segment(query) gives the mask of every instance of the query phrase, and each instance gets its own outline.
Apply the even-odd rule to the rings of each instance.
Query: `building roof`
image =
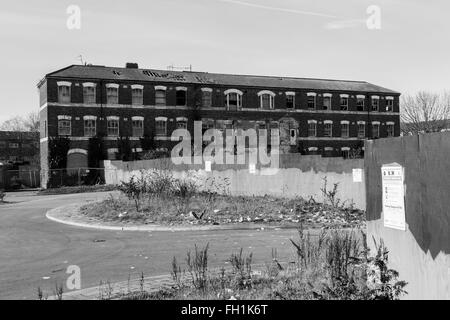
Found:
[[[177,83],[208,85],[221,85],[233,87],[245,86],[249,87],[272,88],[281,88],[313,90],[349,91],[373,93],[382,93],[398,95],[398,92],[363,81],[358,81],[302,78],[246,75],[221,74],[201,72],[174,71],[147,69],[121,68],[91,65],[72,65],[63,69],[54,72],[47,75],[47,77],[82,79],[91,80],[125,81]]]
[[[38,140],[39,140],[39,136],[40,134],[39,132],[21,131],[0,131],[0,140],[7,139],[13,139],[17,140],[21,139]]]

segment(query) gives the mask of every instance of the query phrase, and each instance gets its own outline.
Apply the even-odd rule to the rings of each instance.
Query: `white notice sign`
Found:
[[[353,182],[362,182],[362,180],[363,170],[358,168],[357,169],[353,169]]]
[[[395,163],[394,164],[384,165],[382,167],[382,195],[384,219],[384,226],[387,227],[406,231],[405,210],[405,205],[404,198],[405,194],[404,189],[404,172],[403,167]]]
[[[212,170],[212,165],[211,161],[205,161],[205,171],[207,172],[211,172]]]
[[[256,165],[251,163],[250,162],[249,167],[250,174],[256,174]]]

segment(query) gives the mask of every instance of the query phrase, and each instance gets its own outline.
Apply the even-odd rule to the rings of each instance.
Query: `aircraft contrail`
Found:
[[[246,2],[237,0],[218,0],[218,1],[236,4],[245,6],[258,8],[268,10],[298,14],[305,15],[322,17],[327,18],[331,18],[335,19],[340,17],[333,15],[322,13],[307,11],[299,10],[284,8],[268,6],[251,3]]]

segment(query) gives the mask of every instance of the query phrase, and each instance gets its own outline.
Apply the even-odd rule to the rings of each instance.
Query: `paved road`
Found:
[[[5,200],[12,202],[0,206],[0,299],[36,299],[38,286],[51,296],[56,283],[65,284],[68,275],[65,273],[69,265],[78,265],[81,269],[82,289],[98,285],[101,280],[115,282],[138,278],[141,272],[146,276],[152,276],[168,274],[173,256],[177,256],[179,261],[183,261],[187,251],[196,245],[203,246],[210,243],[210,265],[214,267],[223,265],[231,253],[243,248],[249,252],[253,252],[255,263],[263,263],[271,260],[272,249],[276,249],[280,260],[289,260],[294,253],[289,243],[289,238],[296,238],[296,230],[251,231],[247,230],[229,231],[163,232],[129,232],[103,231],[67,226],[46,219],[45,214],[50,209],[69,204],[96,200],[108,194],[96,193],[52,196],[39,196],[29,193],[9,193]]]

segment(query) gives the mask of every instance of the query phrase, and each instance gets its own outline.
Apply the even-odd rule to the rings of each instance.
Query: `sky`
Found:
[[[141,68],[167,69],[169,65],[192,66],[195,71],[222,73],[268,75],[355,80],[363,80],[407,94],[412,94],[420,90],[440,91],[450,89],[450,20],[447,16],[450,11],[450,0],[317,0],[313,1],[293,0],[138,0],[119,1],[107,0],[45,0],[35,1],[15,0],[0,3],[0,50],[1,60],[0,95],[1,99],[0,122],[16,115],[23,115],[39,109],[37,84],[46,74],[72,64],[89,63],[109,66],[124,67],[126,62],[137,62]],[[369,29],[366,22],[374,12],[366,12],[372,4],[380,9],[380,29]],[[73,4],[80,9],[80,28],[69,29],[66,21],[73,22],[71,13],[66,11]]]

